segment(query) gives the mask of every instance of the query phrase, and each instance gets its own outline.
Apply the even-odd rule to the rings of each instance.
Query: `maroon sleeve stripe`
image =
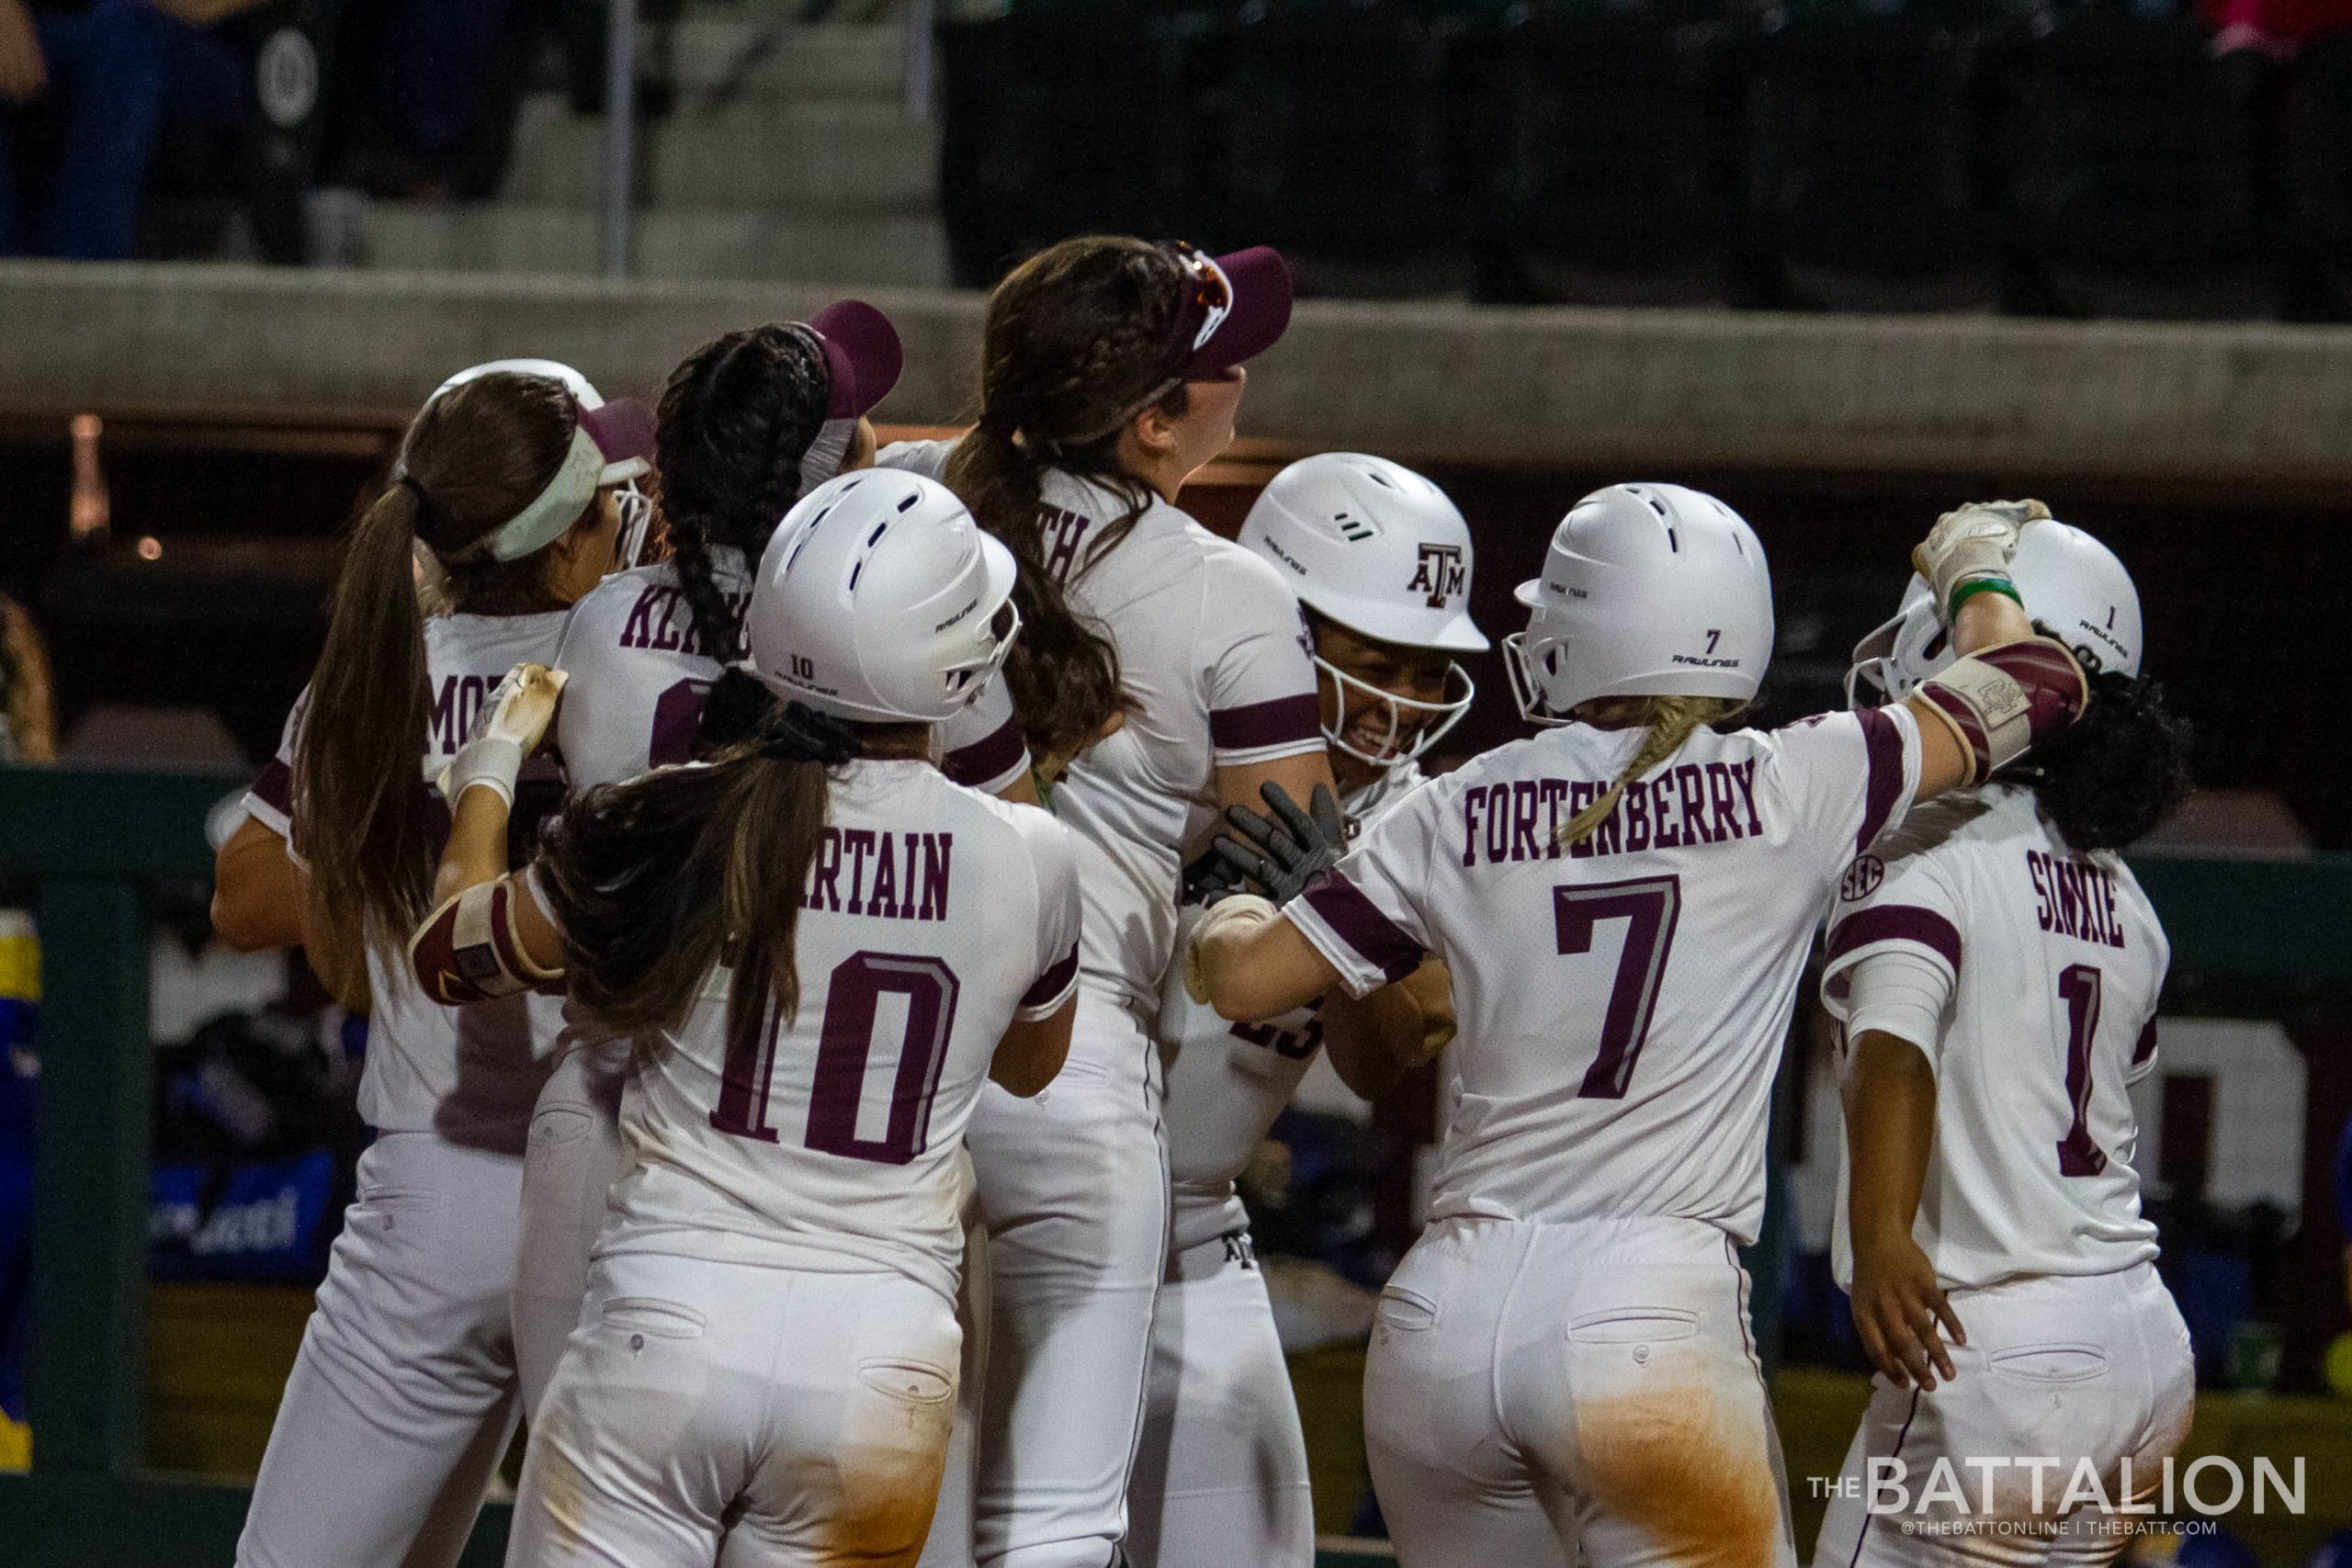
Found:
[[[1854,851],[1857,855],[1866,852],[1885,827],[1902,788],[1904,767],[1902,735],[1894,720],[1880,710],[1867,709],[1857,712],[1866,746],[1867,770],[1863,815]]]
[[[535,973],[536,967],[523,955],[514,941],[509,907],[510,888],[504,879],[493,885],[489,923],[491,939],[499,963],[508,976],[519,978]]]
[[[1962,943],[1957,929],[1940,914],[1917,906],[1879,905],[1860,909],[1836,925],[1830,935],[1826,957],[1833,963],[1856,950],[1882,941],[1906,941],[1926,946],[1944,958],[1957,974],[1962,965]]]
[[[1017,766],[1026,755],[1025,744],[1017,722],[1009,718],[1002,726],[981,739],[946,752],[942,761],[942,769],[952,782],[972,787],[983,787],[993,784]]]
[[[2015,679],[2025,692],[2029,705],[2030,734],[2038,740],[2072,723],[2083,707],[2083,681],[2079,671],[2061,649],[2041,642],[2018,642],[1988,649],[1976,657]]]
[[[1419,967],[1423,956],[1422,947],[1390,920],[1374,904],[1336,870],[1324,873],[1306,887],[1301,896],[1313,911],[1346,943],[1392,982],[1404,978]]]
[[[1229,708],[1212,710],[1209,716],[1211,739],[1216,750],[1242,750],[1317,739],[1320,738],[1320,717],[1317,697],[1311,693]]]
[[[2132,1066],[2136,1066],[2145,1063],[2154,1055],[2157,1048],[2157,1021],[2154,1015],[2151,1015],[2136,1041],[2131,1060]]]
[[[1019,1004],[1022,1009],[1035,1009],[1056,1001],[1067,991],[1075,976],[1079,963],[1079,946],[1074,942],[1068,954],[1046,969],[1023,996]]]
[[[262,769],[251,787],[251,793],[263,803],[279,813],[290,816],[292,803],[290,769],[283,760],[273,757]]]
[[[452,902],[445,905],[413,939],[410,954],[413,970],[421,987],[433,999],[447,1006],[466,998],[451,990],[451,981],[462,986],[455,958],[453,937],[456,905]]]

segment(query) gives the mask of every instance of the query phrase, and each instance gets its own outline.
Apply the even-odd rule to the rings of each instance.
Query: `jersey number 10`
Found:
[[[931,1109],[952,1032],[960,984],[950,967],[936,957],[859,952],[834,967],[828,979],[803,1146],[875,1164],[907,1164],[925,1150]],[[777,1010],[752,1052],[729,1047],[712,1127],[735,1135],[774,1144],[779,1134],[765,1121],[782,1017]],[[903,995],[907,1010],[894,1069],[876,1060],[876,1029],[883,995]]]

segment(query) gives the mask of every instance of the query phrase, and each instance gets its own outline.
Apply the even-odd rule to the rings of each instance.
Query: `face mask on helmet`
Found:
[[[1327,742],[1354,759],[1385,769],[1422,756],[1464,716],[1476,697],[1475,683],[1458,662],[1449,662],[1446,677],[1447,698],[1431,702],[1405,697],[1343,670],[1318,652],[1312,660],[1318,671],[1330,677],[1334,687],[1329,704],[1318,721]],[[1357,727],[1348,719],[1351,698],[1370,698],[1377,719],[1377,737],[1367,747],[1349,738]],[[1399,741],[1410,730],[1410,739]]]

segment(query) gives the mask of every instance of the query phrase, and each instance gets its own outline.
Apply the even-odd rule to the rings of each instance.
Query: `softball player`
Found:
[[[507,803],[520,762],[547,724],[560,679],[542,668],[516,671],[508,700],[451,770],[460,808],[437,890],[446,896],[410,948],[419,983],[443,1001],[467,1001],[563,979],[640,1054],[623,1101],[629,1159],[594,1255],[587,1310],[545,1398],[522,1482],[512,1561],[616,1564],[913,1562],[927,1532],[948,1440],[960,1339],[955,1311],[966,1179],[958,1145],[984,1078],[1031,1095],[1059,1069],[1072,1024],[1080,912],[1073,837],[1044,813],[954,784],[933,768],[931,727],[967,705],[995,674],[1014,633],[1013,562],[943,486],[906,474],[852,473],[817,488],[787,516],[763,556],[744,620],[748,671],[776,700],[710,762],[660,770],[574,801],[529,874],[501,874]]]
[[[983,1213],[991,1234],[991,1341],[981,1438],[977,1535],[978,1562],[1023,1568],[1102,1568],[1116,1560],[1149,1356],[1153,1303],[1165,1262],[1169,1201],[1151,1028],[1174,941],[1181,863],[1211,832],[1219,806],[1250,799],[1270,780],[1301,792],[1330,779],[1295,601],[1272,566],[1203,528],[1173,503],[1185,479],[1229,445],[1249,359],[1272,344],[1288,323],[1287,265],[1264,247],[1213,259],[1182,246],[1094,236],[1053,245],[1007,276],[988,305],[978,426],[956,443],[892,447],[880,461],[942,474],[1023,566],[1017,599],[1028,630],[1005,671],[1032,750],[1052,766],[1080,751],[1052,799],[1057,815],[1079,831],[1087,914],[1079,1018],[1068,1068],[1034,1101],[986,1091],[970,1134]]]
[[[1144,1432],[1129,1491],[1133,1522],[1127,1549],[1138,1568],[1309,1568],[1315,1545],[1305,1445],[1283,1352],[1235,1181],[1330,1034],[1334,1060],[1351,1085],[1372,1089],[1355,1071],[1365,1051],[1351,1031],[1385,1015],[1339,999],[1261,1023],[1231,1023],[1186,996],[1178,963],[1163,981],[1159,1031],[1172,1197],[1172,1230],[1155,1320]],[[1467,711],[1476,689],[1453,656],[1488,647],[1466,614],[1473,558],[1468,528],[1453,504],[1430,480],[1380,457],[1334,452],[1291,464],[1272,479],[1244,520],[1239,541],[1276,568],[1306,608],[1313,640],[1320,726],[1351,836],[1377,821],[1422,781],[1417,761]],[[1432,962],[1413,984],[1449,1029],[1443,967]],[[1202,910],[1190,906],[1179,928],[1179,951]],[[1417,1037],[1423,1020],[1418,1006],[1405,1011]]]
[[[567,609],[608,570],[621,517],[615,489],[648,468],[652,419],[640,404],[590,406],[560,378],[493,372],[435,395],[409,427],[393,483],[360,519],[345,547],[323,653],[276,761],[259,777],[219,868],[227,906],[293,905],[291,932],[244,931],[245,941],[298,936],[339,993],[370,1001],[370,1036],[358,1107],[376,1133],[279,1408],[237,1554],[246,1565],[429,1564],[455,1562],[516,1417],[509,1308],[525,1131],[556,1030],[551,1002],[518,997],[460,1017],[419,996],[398,943],[424,908],[447,805],[431,784],[508,666],[554,652]],[[421,619],[413,574],[418,558],[429,559],[451,612]],[[551,804],[561,786],[551,774],[525,784]]]
[[[1764,1200],[1765,1134],[1773,1069],[1817,919],[1843,868],[1920,799],[1985,777],[2080,710],[2084,681],[2063,647],[2033,637],[2003,574],[2018,530],[2016,508],[1972,507],[1946,516],[1918,553],[1964,655],[1905,704],[1767,732],[1707,728],[1752,696],[1771,651],[1770,576],[1755,534],[1721,502],[1675,486],[1623,484],[1585,498],[1555,530],[1516,654],[1524,712],[1558,728],[1502,748],[1414,793],[1350,850],[1295,807],[1268,836],[1277,900],[1237,894],[1214,904],[1193,943],[1201,993],[1229,1019],[1268,1018],[1339,985],[1363,996],[1438,954],[1453,974],[1459,1090],[1441,1145],[1430,1227],[1381,1296],[1365,1384],[1366,1430],[1374,1483],[1402,1561],[1418,1568],[1511,1562],[1544,1527],[1596,1566],[1794,1564],[1766,1392],[1747,1334],[1747,1280],[1733,1248],[1754,1237]]]
[[[2089,535],[2051,520],[2026,526],[2011,570],[2028,612],[2091,671],[2094,703],[2080,726],[1993,783],[1921,810],[1845,872],[1831,924],[1823,999],[1844,1025],[1848,1135],[1832,1259],[1880,1378],[1844,1466],[1857,1494],[1832,1499],[1815,1560],[1820,1565],[2106,1563],[2126,1545],[2092,1503],[2061,1504],[2086,1461],[2117,1508],[2152,1492],[2191,1421],[2194,1373],[2187,1327],[2155,1270],[2156,1229],[2141,1213],[2129,1085],[2154,1068],[2155,1012],[2169,951],[2156,916],[2118,851],[2159,820],[2186,794],[2188,734],[2140,672],[2143,642],[2138,595],[2120,561]],[[1899,615],[1860,646],[1849,687],[1858,704],[1900,701],[1950,664],[1928,586],[1915,581]],[[1965,1500],[1875,1518],[1860,1488],[1868,1464],[1901,1463],[1917,1496],[1939,1460],[1969,1478]],[[1971,1472],[1971,1460],[2049,1455],[2055,1467],[2038,1476],[2023,1462]]]
[[[859,301],[840,301],[803,323],[776,323],[724,335],[692,354],[671,377],[661,400],[655,454],[667,464],[661,492],[672,560],[612,574],[575,607],[555,658],[569,677],[554,735],[574,795],[689,758],[706,694],[740,643],[741,607],[749,595],[749,564],[791,504],[844,464],[869,464],[874,444],[865,415],[894,386],[901,362],[898,335],[883,313]],[[532,1120],[514,1301],[515,1337],[526,1413],[534,1410],[580,1313],[589,1254],[620,1156],[617,1111],[626,1043],[602,1040],[593,1014],[570,1006],[563,1049]],[[951,720],[944,766],[956,780],[995,790],[1025,777],[1025,757],[1001,694]]]

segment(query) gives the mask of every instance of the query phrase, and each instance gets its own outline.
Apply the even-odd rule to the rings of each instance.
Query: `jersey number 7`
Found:
[[[1589,953],[1600,921],[1622,919],[1626,922],[1624,939],[1601,1026],[1599,1052],[1584,1076],[1578,1098],[1623,1100],[1648,1031],[1679,917],[1680,894],[1679,875],[1668,875],[1596,885],[1562,885],[1553,888],[1557,952],[1564,956]]]

